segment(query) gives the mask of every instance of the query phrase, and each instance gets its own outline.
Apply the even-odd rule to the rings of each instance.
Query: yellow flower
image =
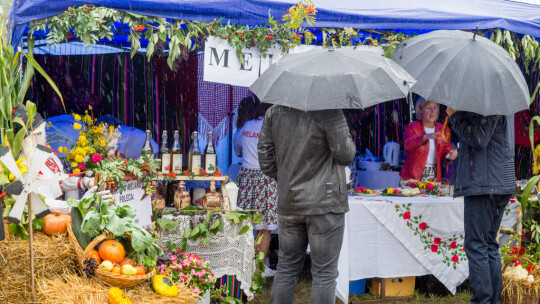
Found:
[[[72,162],[71,165],[72,168],[75,168],[79,165],[75,162]]]
[[[388,188],[387,191],[388,194],[393,194],[394,193],[394,189],[392,188]]]
[[[369,189],[367,189],[366,192],[367,194],[371,194],[373,192]]]
[[[75,161],[81,163],[79,162],[83,162],[83,156],[78,154],[75,156]]]
[[[78,114],[74,114],[73,116],[76,121],[81,121],[81,116]]]
[[[537,145],[534,152],[535,154],[535,155],[539,156],[540,154],[540,145]]]
[[[23,157],[16,161],[16,163],[18,168],[21,174],[21,175],[25,176],[24,175],[28,170],[28,165],[21,163],[26,159]],[[14,175],[10,172],[8,176],[9,180],[11,181],[15,180],[15,179]]]
[[[77,168],[76,167],[73,171],[73,173],[76,173],[74,174],[80,173],[80,170]]]
[[[100,127],[96,127],[96,133],[97,133],[99,134],[103,132],[102,128]]]
[[[77,123],[76,122],[73,126],[75,130],[80,130],[82,126],[80,125],[82,124]]]
[[[88,107],[89,110],[92,110],[93,108],[90,104]]]
[[[105,147],[106,145],[106,141],[104,140],[100,140],[99,143],[101,147]]]
[[[87,114],[85,116],[84,114],[83,121],[83,122],[87,124],[88,125],[92,124],[93,121],[91,116]]]
[[[419,188],[423,188],[421,189],[425,188],[425,187],[427,183],[426,182],[422,182],[419,184]]]
[[[83,149],[81,147],[77,147],[75,150],[75,153],[78,154],[82,154],[83,153]]]
[[[114,126],[109,126],[109,133],[113,133],[115,129]]]
[[[89,154],[93,155],[95,152],[95,150],[94,149],[90,147],[88,151],[88,155]]]

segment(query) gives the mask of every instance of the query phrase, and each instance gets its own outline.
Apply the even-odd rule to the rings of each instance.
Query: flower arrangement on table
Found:
[[[419,183],[418,187],[421,189],[425,189],[423,191],[424,194],[438,196],[442,195],[442,194],[439,190],[439,188],[437,184],[434,182],[430,181],[428,182],[423,182]]]
[[[160,167],[160,161],[146,155],[142,155],[139,159],[126,159],[118,155],[112,155],[101,160],[97,165],[94,171],[99,174],[98,185],[104,185],[112,191],[121,191],[125,189],[125,181],[136,179],[142,181],[145,185],[145,190],[147,194],[151,195],[154,190],[152,186],[152,180],[156,179],[158,175],[158,170]]]
[[[174,283],[182,283],[197,294],[203,294],[214,286],[215,280],[214,274],[211,272],[205,259],[203,259],[196,255],[186,253],[178,249],[169,256],[167,262],[156,266],[161,275],[165,275],[171,277]]]
[[[114,153],[117,148],[120,132],[113,126],[109,126],[103,123],[96,125],[95,120],[86,109],[85,114],[82,118],[79,114],[73,114],[74,119],[78,122],[73,125],[73,129],[80,130],[80,134],[75,145],[73,145],[69,151],[67,147],[59,146],[58,152],[67,154],[66,161],[70,162],[73,173],[78,173],[87,170],[94,170],[103,159]]]
[[[360,187],[359,187],[354,190],[350,190],[350,193],[360,195],[376,195],[381,194],[381,192],[377,190],[372,190],[362,186]]]
[[[383,195],[396,195],[409,196],[413,196],[421,194],[420,190],[417,188],[408,189],[398,188],[388,188],[382,191]]]

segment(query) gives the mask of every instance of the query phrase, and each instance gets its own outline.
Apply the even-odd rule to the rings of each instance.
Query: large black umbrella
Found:
[[[412,87],[412,91],[429,100],[449,106],[457,110],[473,112],[483,115],[508,115],[528,108],[530,97],[528,86],[519,67],[503,48],[489,40],[472,32],[440,30],[417,36],[400,43],[391,58],[416,78],[417,83]]]
[[[277,63],[273,65],[258,78],[250,88],[253,93],[257,95],[262,102],[287,106],[305,111],[309,111],[329,109],[350,109],[365,108],[386,101],[406,97],[415,81],[406,71],[394,62],[373,51],[367,50],[355,50],[347,48],[340,49],[317,49],[306,52],[286,55]]]

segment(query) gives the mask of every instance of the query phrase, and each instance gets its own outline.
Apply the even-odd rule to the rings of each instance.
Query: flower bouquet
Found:
[[[166,263],[156,266],[161,275],[170,276],[175,283],[182,283],[197,294],[201,295],[212,288],[215,282],[214,274],[211,272],[205,259],[203,259],[196,255],[185,253],[179,249],[171,255]]]
[[[440,196],[444,195],[439,191],[439,186],[434,182],[431,181],[427,182],[423,182],[419,183],[418,187],[424,191],[422,191],[424,194],[436,196]]]
[[[352,194],[370,196],[375,196],[381,194],[381,192],[377,190],[371,190],[365,187],[359,187],[354,190],[350,190]]]

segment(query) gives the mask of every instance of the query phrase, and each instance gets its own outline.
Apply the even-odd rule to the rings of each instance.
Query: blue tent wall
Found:
[[[316,0],[318,11],[315,27],[349,27],[365,29],[473,29],[478,25],[480,29],[503,28],[519,33],[540,37],[540,6],[536,5],[506,0],[369,0]],[[234,24],[263,25],[268,19],[268,14],[277,17],[281,15],[298,0],[171,0],[53,0],[15,0],[10,15],[13,36],[12,43],[16,46],[24,34],[29,22],[60,14],[69,8],[89,4],[160,17],[209,22],[222,17]]]

